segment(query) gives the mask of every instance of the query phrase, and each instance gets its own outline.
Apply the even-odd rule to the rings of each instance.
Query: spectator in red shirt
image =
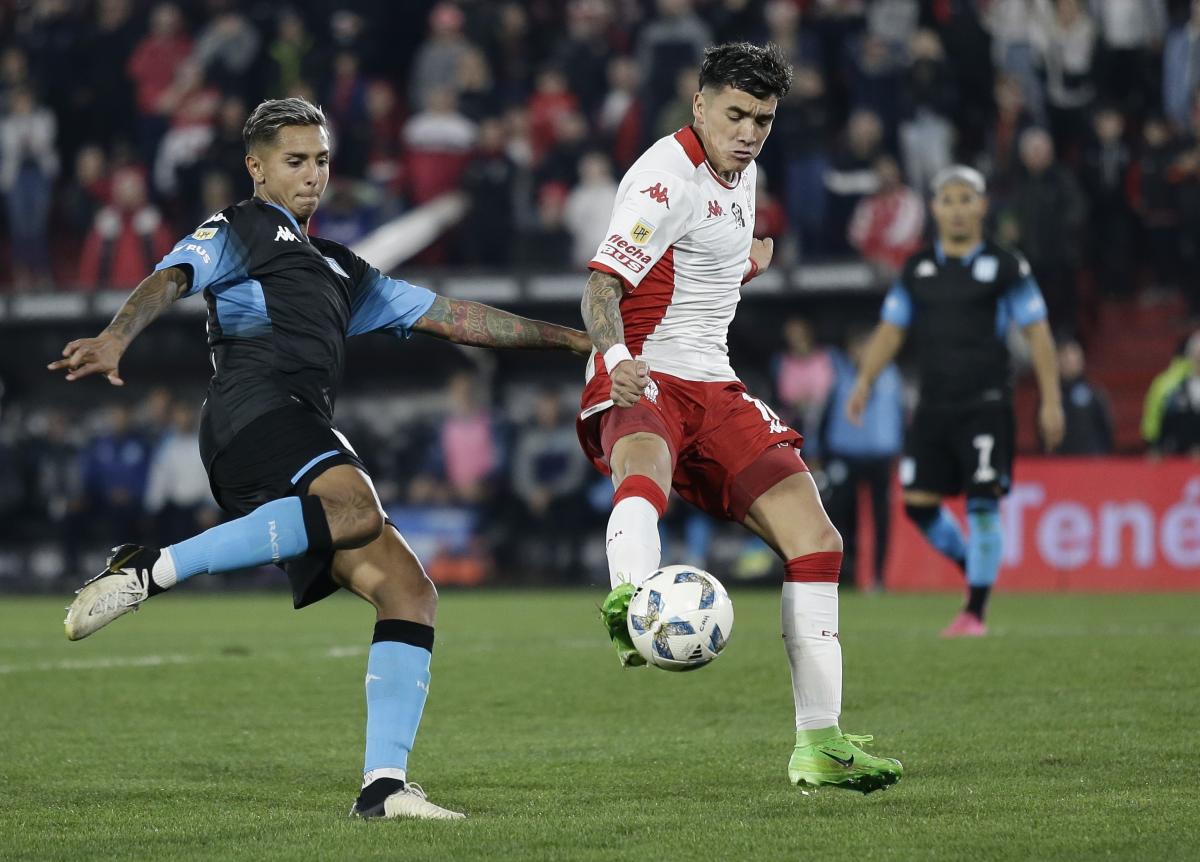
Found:
[[[549,67],[538,73],[535,92],[529,102],[530,130],[534,148],[535,163],[539,163],[558,140],[559,119],[563,115],[577,112],[579,107],[577,98],[567,90],[567,79],[560,69]]]
[[[849,228],[848,235],[851,245],[869,262],[879,267],[890,275],[898,272],[908,257],[922,245],[925,216],[925,207],[921,196],[903,184],[898,164],[889,154],[877,158],[874,165],[879,187],[876,193],[860,200],[856,206]]]
[[[785,210],[777,198],[772,195],[768,186],[766,174],[760,170],[756,182],[756,190],[754,232],[754,237],[761,239],[770,238],[778,240],[786,234],[788,226]]]
[[[473,151],[477,137],[477,126],[458,111],[456,92],[449,87],[437,87],[427,94],[426,109],[410,118],[404,126],[403,135],[407,152],[406,167],[411,202],[418,205],[455,189]]]
[[[79,285],[85,289],[109,288],[128,290],[140,283],[171,247],[172,236],[156,207],[148,203],[145,176],[136,168],[125,168],[115,174],[113,180],[113,203],[101,209],[85,242],[79,273]]]
[[[160,138],[166,131],[170,109],[162,103],[176,77],[177,72],[192,52],[192,43],[184,28],[183,16],[178,7],[170,3],[162,3],[155,8],[151,16],[149,33],[137,44],[126,66],[126,72],[135,85],[137,107],[139,115],[139,142],[144,162],[152,163]]]

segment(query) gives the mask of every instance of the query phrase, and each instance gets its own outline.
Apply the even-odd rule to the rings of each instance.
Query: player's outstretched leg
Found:
[[[309,552],[326,554],[332,547],[329,524],[321,500],[315,496],[285,498],[269,502],[243,517],[212,528],[192,538],[160,550],[127,543],[114,548],[103,571],[84,585],[68,608],[64,623],[67,638],[74,641],[88,636],[127,613],[137,610],[145,600],[196,574],[226,572],[288,560]],[[361,541],[355,533],[340,538],[345,542]]]
[[[1002,556],[1002,532],[999,521],[999,501],[994,498],[981,497],[967,499],[969,533],[966,564],[968,592],[966,606],[942,633],[943,637],[976,637],[986,635],[987,629],[984,620],[987,602],[992,588],[997,579]]]
[[[842,659],[839,634],[838,583],[842,561],[842,541],[824,510],[813,480],[789,450],[774,448],[735,479],[735,491],[754,500],[742,522],[762,538],[786,560],[781,609],[783,637],[791,672],[795,709],[796,744],[787,767],[790,781],[802,787],[832,786],[867,793],[890,786],[900,779],[903,769],[899,761],[870,754],[860,746],[872,737],[843,733],[839,726],[842,694]]]
[[[635,474],[622,479],[614,495],[614,504],[606,532],[606,552],[609,568],[611,590],[601,606],[601,617],[623,667],[641,666],[646,662],[634,646],[628,629],[627,616],[630,601],[638,585],[652,572],[659,568],[661,549],[657,523],[666,509],[667,497],[656,482],[647,476]]]
[[[903,768],[898,760],[874,756],[860,747],[873,737],[842,733],[838,725],[841,707],[842,663],[839,634],[837,590],[842,558],[841,551],[823,551],[792,558],[786,562],[782,609],[782,626],[792,674],[796,716],[796,744],[788,764],[788,776],[792,783],[802,787],[834,786],[866,793],[885,788],[899,780]]]
[[[466,816],[430,802],[421,786],[408,781],[408,763],[428,695],[437,598],[436,590],[411,550],[393,527],[386,527],[379,538],[364,548],[338,552],[333,559],[334,580],[374,604],[377,613],[365,680],[367,710],[365,755],[361,791],[350,811],[351,817],[376,818],[461,819]]]

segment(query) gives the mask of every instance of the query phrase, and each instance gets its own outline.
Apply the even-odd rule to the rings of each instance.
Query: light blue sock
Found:
[[[300,497],[289,497],[267,503],[243,517],[214,527],[194,537],[168,547],[174,566],[175,580],[181,581],[200,573],[214,574],[278,562],[304,555],[309,545]],[[155,570],[156,581],[160,573]]]
[[[369,653],[366,682],[367,717],[364,774],[380,769],[406,770],[408,757],[413,746],[428,693],[430,674],[431,651],[421,646],[391,640],[373,642]]]
[[[932,545],[941,553],[960,565],[968,556],[968,547],[959,524],[950,512],[943,506],[939,510],[937,518],[930,526],[926,534]]]
[[[967,553],[967,583],[973,587],[991,587],[997,580],[1002,557],[1002,535],[999,518],[999,501],[995,499],[980,498],[967,500],[967,515],[969,527],[969,539]]]

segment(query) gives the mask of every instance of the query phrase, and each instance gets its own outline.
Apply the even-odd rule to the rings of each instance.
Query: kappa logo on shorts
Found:
[[[652,378],[648,383],[643,392],[643,397],[652,403],[657,404],[658,394],[659,396],[659,388]]]

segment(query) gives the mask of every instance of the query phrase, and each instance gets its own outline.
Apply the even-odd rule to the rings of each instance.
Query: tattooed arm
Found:
[[[585,355],[591,351],[591,343],[586,333],[571,328],[522,317],[477,302],[449,299],[438,295],[426,313],[413,324],[412,331],[421,332],[459,344],[495,348],[562,349]]]
[[[71,381],[101,372],[112,385],[124,385],[118,370],[120,358],[136,335],[176,300],[185,293],[189,285],[189,274],[181,267],[170,267],[153,273],[141,282],[126,300],[107,327],[97,337],[76,340],[68,343],[62,351],[63,358],[47,365],[50,370],[67,370],[66,379]]]
[[[587,331],[598,352],[602,355],[612,383],[610,397],[617,406],[628,407],[637,402],[649,381],[648,364],[633,360],[624,344],[624,330],[620,307],[620,301],[624,290],[622,280],[608,273],[593,270],[588,280],[581,306],[581,310]]]
[[[623,285],[619,277],[593,269],[587,283],[581,306],[582,317],[589,335],[598,352],[603,354],[611,347],[624,342],[623,324],[619,305],[623,294]]]

